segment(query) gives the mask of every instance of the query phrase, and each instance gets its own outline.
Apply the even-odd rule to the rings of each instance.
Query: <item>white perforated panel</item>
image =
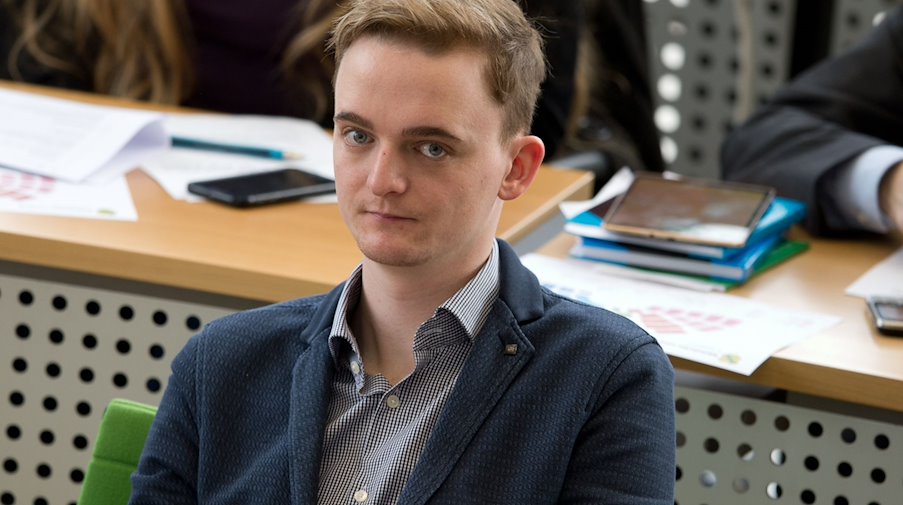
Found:
[[[836,54],[842,51],[861,38],[867,33],[882,19],[884,14],[888,9],[901,4],[901,0],[847,0],[836,3],[832,25],[831,54]]]
[[[169,362],[194,332],[207,322],[232,310],[119,292],[0,274],[0,442],[0,504],[74,504],[77,500],[103,410],[111,398],[120,397],[156,405],[169,376]]]
[[[789,68],[791,33],[796,2],[792,0],[645,0],[650,52],[650,67],[657,106],[654,120],[662,136],[662,152],[669,169],[682,174],[716,178],[720,176],[719,153],[721,143],[726,133],[786,81]]]
[[[873,505],[900,505],[903,501],[903,426],[780,403],[682,387],[676,390],[678,463],[676,491],[679,505],[725,504],[732,505],[778,503],[794,504]]]

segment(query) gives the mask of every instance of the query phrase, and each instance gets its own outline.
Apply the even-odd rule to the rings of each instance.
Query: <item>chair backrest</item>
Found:
[[[123,399],[113,399],[109,404],[104,414],[79,499],[79,505],[125,505],[128,501],[131,491],[130,477],[137,467],[148,433],[156,413],[155,407]]]

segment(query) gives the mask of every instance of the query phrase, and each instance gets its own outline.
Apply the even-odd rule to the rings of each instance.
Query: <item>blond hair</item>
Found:
[[[179,104],[189,97],[195,81],[192,54],[191,31],[184,2],[180,0],[0,0],[6,2],[16,14],[21,33],[7,58],[6,65],[14,80],[25,80],[19,63],[25,53],[44,67],[67,74],[88,83],[92,91],[123,97],[167,104]],[[308,95],[314,118],[320,120],[330,115],[332,63],[326,55],[324,42],[338,9],[332,0],[313,0],[297,14],[298,33],[289,42],[282,56],[281,69],[286,81]]]
[[[546,72],[543,43],[538,31],[526,18],[520,7],[512,0],[350,0],[345,13],[338,18],[328,45],[334,52],[337,69],[346,50],[360,37],[370,35],[394,39],[413,44],[430,53],[441,53],[458,47],[472,47],[480,50],[488,57],[484,73],[490,94],[503,109],[505,116],[502,135],[507,138],[530,131],[534,110]]]

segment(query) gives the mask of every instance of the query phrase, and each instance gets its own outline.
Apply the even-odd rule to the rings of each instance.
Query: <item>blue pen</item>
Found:
[[[282,159],[286,160],[295,159],[300,159],[302,155],[297,153],[266,148],[241,145],[227,144],[183,137],[174,136],[171,138],[173,147],[195,149],[213,151],[276,159]]]

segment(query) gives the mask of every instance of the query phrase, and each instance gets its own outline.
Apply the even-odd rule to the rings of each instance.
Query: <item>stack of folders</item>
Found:
[[[730,248],[705,245],[613,232],[605,228],[603,218],[607,205],[603,203],[568,220],[565,226],[565,231],[578,237],[578,241],[571,251],[572,255],[579,258],[597,260],[631,267],[692,277],[722,285],[727,289],[745,282],[751,277],[807,249],[807,243],[785,239],[786,232],[805,217],[805,205],[801,202],[777,196],[760,219],[753,233],[742,248]]]

